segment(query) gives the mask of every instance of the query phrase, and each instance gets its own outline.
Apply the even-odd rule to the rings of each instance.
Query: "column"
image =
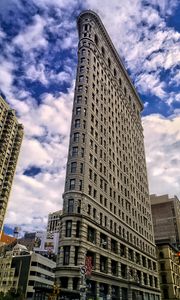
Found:
[[[68,290],[73,290],[73,279],[74,278],[70,277],[68,279]]]
[[[123,277],[121,275],[121,264],[118,260],[118,278],[119,278]]]
[[[108,285],[108,289],[107,300],[111,300],[112,296],[112,289],[111,285]]]
[[[70,251],[70,265],[74,265],[74,258],[75,250],[75,246],[71,246]]]
[[[107,272],[110,276],[111,274],[111,260],[108,256],[107,258]]]
[[[96,282],[96,291],[97,299],[98,299],[100,295],[99,286],[99,282]]]
[[[98,253],[96,253],[96,257],[95,268],[96,271],[100,271],[100,254]]]

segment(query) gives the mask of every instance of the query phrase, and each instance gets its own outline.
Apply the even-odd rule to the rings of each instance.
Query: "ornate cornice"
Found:
[[[143,109],[143,104],[132,82],[124,66],[120,57],[111,40],[108,33],[105,28],[99,16],[93,11],[89,10],[84,10],[86,11],[82,11],[78,17],[77,22],[79,37],[80,35],[80,24],[83,19],[87,16],[87,17],[89,16],[92,20],[93,18],[95,22],[98,26],[107,43],[113,54],[115,58],[117,63],[122,70],[134,93],[138,101],[142,111]]]

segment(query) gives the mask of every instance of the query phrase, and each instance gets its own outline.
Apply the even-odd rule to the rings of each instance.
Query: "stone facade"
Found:
[[[180,299],[180,254],[177,249],[167,242],[165,243],[158,242],[157,245],[158,267],[159,271],[160,285],[162,296],[162,300],[171,299]]]
[[[178,248],[180,248],[180,203],[179,199],[175,196],[170,198],[167,194],[158,196],[154,194],[150,196],[152,212],[153,222],[155,241],[162,241],[167,240],[173,245]]]
[[[0,125],[1,123],[0,130],[0,232],[2,231],[5,214],[10,193],[13,179],[20,150],[20,148],[23,136],[23,126],[18,123],[14,109],[13,111],[0,95]]]
[[[49,214],[48,217],[47,232],[49,234],[57,232],[59,232],[60,217],[62,213],[62,211],[60,210]]]
[[[12,289],[15,291],[21,291],[25,298],[26,299],[34,299],[35,287],[42,286],[45,288],[51,287],[52,289],[54,282],[54,271],[56,264],[55,262],[39,254],[30,252],[27,249],[24,245],[16,244],[11,251],[7,251],[4,255],[0,256],[0,292],[6,293]]]
[[[143,106],[113,45],[100,19],[94,12],[86,11],[81,13],[78,19],[79,42],[78,49],[78,61],[70,140],[63,208],[60,227],[60,240],[56,276],[61,281],[61,290],[65,295],[67,291],[83,291],[82,298],[86,294],[87,299],[109,299],[160,299],[156,254],[153,235],[152,221],[147,178],[143,134],[140,114]],[[83,278],[80,274],[80,267],[85,264],[86,257],[91,257],[93,266],[91,277],[86,282],[85,293],[83,287],[84,283]]]

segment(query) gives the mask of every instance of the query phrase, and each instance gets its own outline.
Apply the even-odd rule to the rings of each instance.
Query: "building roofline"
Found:
[[[77,19],[78,31],[79,33],[79,24],[82,17],[84,17],[84,15],[89,14],[94,17],[94,18],[100,27],[106,39],[108,44],[112,50],[115,56],[118,63],[122,69],[126,78],[130,84],[131,87],[135,95],[136,96],[141,108],[142,111],[144,107],[144,106],[133,84],[123,64],[119,54],[116,49],[112,42],[110,37],[106,29],[97,13],[91,10],[83,10],[79,15]]]

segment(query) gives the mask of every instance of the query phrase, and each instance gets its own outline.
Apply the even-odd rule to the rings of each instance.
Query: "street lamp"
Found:
[[[94,247],[92,245],[90,248],[85,251],[84,256],[84,266],[83,264],[80,268],[81,281],[80,288],[80,299],[82,300],[86,300],[87,284],[87,280],[86,282],[88,275],[89,277],[91,276],[92,266],[92,256],[87,256],[88,251],[92,251],[90,250]]]

